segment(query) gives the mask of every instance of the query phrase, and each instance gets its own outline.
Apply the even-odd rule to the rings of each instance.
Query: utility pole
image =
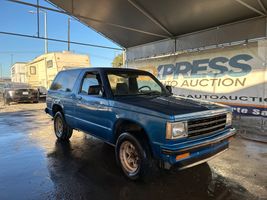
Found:
[[[48,39],[47,28],[47,12],[41,9],[39,9],[39,12],[42,12],[44,15],[44,36],[45,40],[44,38],[45,46],[45,53],[48,53],[48,42],[47,37]],[[32,14],[36,14],[36,12],[38,17],[38,13],[35,11],[27,11]]]
[[[70,17],[68,17],[68,51],[70,51]]]
[[[3,75],[2,68],[2,64],[0,63],[1,74],[0,73],[1,76],[0,77],[1,79],[0,80],[3,80],[3,76],[2,75]]]
[[[44,25],[45,39],[45,53],[48,53],[48,42],[47,37],[48,39],[47,30],[47,12],[42,10],[41,11],[43,12],[44,16]]]

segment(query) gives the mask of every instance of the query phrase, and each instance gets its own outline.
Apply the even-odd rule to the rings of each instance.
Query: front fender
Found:
[[[124,112],[116,115],[116,120],[113,127],[113,135],[116,136],[116,130],[118,125],[121,121],[126,120],[134,123],[141,127],[145,132],[149,141],[150,148],[155,158],[160,158],[160,149],[158,145],[156,144],[160,143],[163,143],[165,140],[165,132],[166,120],[161,118],[156,117],[138,113],[134,113],[130,111],[126,111]],[[116,142],[116,137],[114,137],[114,142]]]

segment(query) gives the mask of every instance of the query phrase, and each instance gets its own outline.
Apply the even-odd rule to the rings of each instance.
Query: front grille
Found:
[[[196,119],[188,121],[188,135],[189,137],[193,137],[203,135],[209,135],[215,133],[224,129],[226,124],[226,114],[220,114],[222,115],[217,115],[215,116],[198,119]]]

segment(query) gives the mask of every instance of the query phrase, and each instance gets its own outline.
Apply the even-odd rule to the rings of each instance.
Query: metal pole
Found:
[[[68,19],[68,51],[70,51],[70,16]]]
[[[39,17],[40,19],[39,12],[40,8],[39,7],[39,0],[37,0],[37,36],[40,37],[40,20]]]
[[[143,8],[139,5],[137,3],[135,0],[128,0],[129,4],[130,3],[138,10],[144,15],[148,18],[155,24],[160,28],[171,37],[173,37],[173,34],[156,19],[154,18],[155,17],[150,14],[152,13],[149,13]]]
[[[28,12],[34,14],[36,13],[38,17],[37,16],[39,22],[39,13],[42,12],[44,15],[44,35],[45,33],[44,38],[44,40],[45,44],[44,42],[45,48],[45,54],[48,53],[48,41],[47,26],[47,12],[41,9],[38,8],[40,7],[37,7],[38,9],[37,13],[36,11],[30,11]],[[39,23],[38,24],[38,34],[37,38],[42,38],[39,35]]]
[[[48,42],[47,37],[48,39],[47,30],[47,15],[46,11],[43,11],[42,9],[42,11],[44,15],[44,25],[45,39],[45,53],[48,53]]]
[[[2,81],[3,78],[2,75],[3,72],[2,71],[2,64],[0,62],[1,75],[0,77]]]
[[[250,5],[242,0],[234,0],[237,2],[241,4],[251,10],[263,16],[266,16],[266,14],[259,10]]]

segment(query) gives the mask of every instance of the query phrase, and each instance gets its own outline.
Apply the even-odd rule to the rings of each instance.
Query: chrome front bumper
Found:
[[[236,133],[235,129],[228,129],[222,134],[218,136],[212,137],[208,139],[204,139],[200,142],[193,142],[186,144],[174,145],[178,148],[171,147],[173,148],[161,148],[162,157],[164,161],[160,165],[166,169],[169,169],[173,167],[180,169],[184,169],[195,166],[208,161],[213,158],[228,150],[229,146],[229,142],[230,138],[234,136]],[[180,159],[176,159],[178,155],[178,157],[181,155],[185,155],[187,154],[190,156]]]
[[[222,135],[218,137],[213,138],[205,140],[206,141],[196,144],[191,144],[187,146],[183,146],[182,148],[178,150],[174,150],[166,149],[162,148],[161,150],[163,154],[169,154],[167,155],[176,154],[181,154],[181,153],[190,151],[203,147],[210,145],[215,144],[221,141],[228,139],[232,137],[236,134],[236,130],[233,128],[231,129],[229,129],[228,133]]]

